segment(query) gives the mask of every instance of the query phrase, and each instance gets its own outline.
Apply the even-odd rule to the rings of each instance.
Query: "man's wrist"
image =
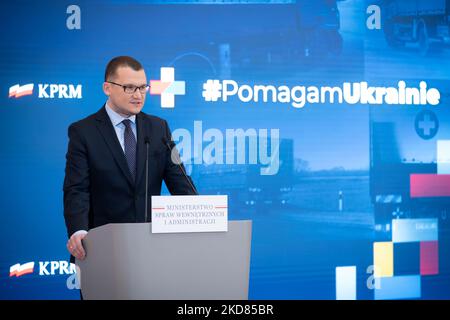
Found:
[[[73,236],[76,235],[84,235],[88,233],[86,230],[79,230],[75,232],[71,235]]]

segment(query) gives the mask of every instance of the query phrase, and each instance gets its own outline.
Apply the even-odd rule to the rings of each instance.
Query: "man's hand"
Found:
[[[87,234],[87,231],[81,230],[76,232],[70,237],[70,238],[67,243],[67,248],[70,253],[76,258],[80,260],[84,260],[86,254],[81,241]]]

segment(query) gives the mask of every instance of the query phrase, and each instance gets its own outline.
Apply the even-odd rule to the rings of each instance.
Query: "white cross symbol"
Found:
[[[432,135],[431,134],[431,129],[435,129],[436,127],[436,126],[435,122],[430,119],[429,115],[424,115],[424,117],[422,121],[419,121],[419,128],[423,130],[423,134],[426,136]]]
[[[174,68],[170,67],[161,68],[161,80],[150,80],[150,95],[161,95],[161,108],[174,108],[175,102],[175,95],[185,95],[185,81],[175,81],[174,76]]]

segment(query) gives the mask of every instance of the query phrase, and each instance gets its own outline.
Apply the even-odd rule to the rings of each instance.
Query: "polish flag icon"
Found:
[[[19,98],[23,96],[30,95],[33,93],[34,84],[30,83],[30,84],[23,85],[21,86],[18,84],[15,85],[10,87],[9,90],[9,98],[16,97],[14,98]]]
[[[29,262],[21,265],[20,263],[14,265],[10,267],[10,272],[9,276],[12,277],[14,276],[19,277],[26,274],[30,274],[33,273],[34,269],[34,262]]]

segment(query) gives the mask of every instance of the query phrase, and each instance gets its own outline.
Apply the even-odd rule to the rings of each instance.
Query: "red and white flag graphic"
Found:
[[[33,92],[34,84],[30,83],[32,84],[28,84],[20,86],[19,84],[14,85],[9,88],[9,98],[13,97],[18,98],[19,98],[26,95],[31,95]]]
[[[23,275],[33,273],[34,269],[34,262],[27,262],[29,263],[22,264],[22,265],[18,263],[10,267],[10,275],[8,276],[12,277],[14,276],[19,277]]]

